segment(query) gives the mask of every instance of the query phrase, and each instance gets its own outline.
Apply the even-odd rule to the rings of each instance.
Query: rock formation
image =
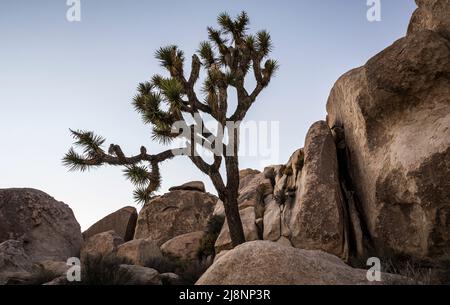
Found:
[[[33,265],[30,259],[23,248],[22,242],[15,240],[8,240],[0,244],[0,285],[10,284],[15,283],[20,283],[27,279],[31,277],[33,270]]]
[[[366,65],[348,72],[337,81],[330,95],[327,106],[329,127],[336,130],[337,141],[345,142],[342,152],[344,165],[342,169],[347,175],[347,183],[354,191],[363,226],[377,254],[387,256],[395,254],[407,255],[422,259],[441,256],[450,250],[450,36],[450,0],[433,1],[417,1],[419,8],[414,14],[407,36],[401,39],[368,61]]]
[[[252,169],[241,170],[238,203],[247,243],[232,249],[227,222],[222,225],[225,214],[223,204],[216,196],[206,193],[203,182],[195,181],[171,188],[167,194],[155,197],[145,204],[138,216],[135,208],[126,207],[103,218],[84,232],[84,245],[79,226],[70,208],[40,191],[29,189],[0,189],[0,284],[20,284],[32,282],[40,272],[54,274],[46,285],[68,284],[65,278],[67,258],[80,256],[83,262],[87,256],[106,258],[103,263],[131,276],[129,284],[146,285],[175,284],[185,282],[180,265],[176,275],[169,269],[167,259],[175,257],[178,264],[187,262],[191,270],[204,267],[199,259],[199,250],[208,265],[215,251],[214,263],[196,284],[381,284],[412,283],[403,277],[382,273],[382,282],[368,282],[365,270],[353,268],[344,263],[364,262],[370,256],[391,259],[402,257],[428,263],[441,262],[450,251],[450,0],[416,0],[418,7],[411,20],[407,35],[372,58],[362,67],[347,72],[335,84],[327,101],[327,120],[314,123],[309,130],[303,147],[294,152],[286,164],[269,166],[262,172]],[[116,277],[98,270],[94,259],[93,275]],[[439,272],[448,272],[448,267],[441,265]],[[144,266],[154,264],[154,269]]]
[[[119,245],[117,249],[117,256],[123,258],[127,260],[131,263],[135,265],[139,265],[144,266],[151,259],[163,257],[159,247],[155,241],[148,239],[136,239],[120,245]]]
[[[108,231],[106,232],[100,233],[93,236],[86,240],[81,249],[80,256],[82,260],[89,256],[90,257],[107,256],[113,254],[117,252],[119,246],[124,243],[123,239],[119,235],[113,231]]]
[[[25,252],[32,261],[36,262],[46,260],[53,260],[64,261],[71,257],[78,256],[81,245],[83,240],[78,222],[77,222],[71,209],[65,204],[58,201],[41,191],[30,189],[0,189],[0,242],[12,239],[22,241]]]
[[[286,193],[285,209],[289,209],[290,218],[288,225],[291,233],[290,240],[295,248],[322,250],[340,256],[345,256],[344,216],[341,191],[340,187],[335,145],[331,132],[326,123],[321,121],[313,124],[308,133],[306,139],[303,157],[292,160],[292,175],[286,179],[291,179],[291,183],[287,183],[287,193],[291,187],[296,195],[291,198]],[[286,169],[284,174],[288,175]]]
[[[169,192],[174,191],[180,190],[191,191],[196,191],[203,192],[207,191],[205,189],[204,183],[200,181],[193,181],[184,184],[180,186],[177,186],[169,188]]]
[[[156,270],[137,265],[128,265],[122,264],[119,269],[132,275],[130,280],[129,285],[137,285],[141,286],[148,285],[162,285],[161,279],[159,274]]]
[[[332,89],[327,105],[327,122],[320,121],[312,125],[307,135],[304,148],[297,150],[286,164],[267,167],[262,174],[255,170],[247,169],[240,171],[240,209],[250,206],[255,208],[254,217],[263,239],[281,242],[301,249],[322,250],[336,255],[347,261],[354,259],[360,260],[373,255],[384,257],[405,256],[416,259],[438,259],[450,252],[450,17],[450,0],[445,0],[417,1],[418,7],[412,18],[407,35],[368,61],[365,66],[352,70],[341,77]],[[217,252],[230,247],[219,247],[224,243],[222,233],[215,245]],[[244,219],[245,227],[251,227],[249,219],[248,215]],[[223,213],[222,207],[218,205],[215,214]]]
[[[145,238],[149,238],[155,241],[160,245],[177,236],[188,233],[205,230],[208,219],[212,214],[217,201],[217,197],[210,194],[196,191],[176,190],[155,198],[146,203],[139,214],[134,239]]]
[[[133,239],[134,234],[137,220],[137,213],[136,208],[128,206],[110,214],[97,222],[85,231],[83,234],[84,239],[86,240],[90,237],[100,233],[112,230],[116,232],[125,242]]]
[[[416,0],[418,8],[414,13],[411,20],[408,30],[408,34],[410,34],[421,31],[426,30],[430,30],[436,32],[440,34],[450,40],[450,20],[449,16],[450,8],[450,0]]]
[[[178,258],[184,261],[194,261],[198,259],[198,252],[200,248],[202,240],[205,234],[202,230],[197,232],[194,232],[185,234],[175,237],[168,241],[164,243],[161,247],[161,251],[165,254],[174,257]]]
[[[281,242],[285,244],[291,244],[295,247],[304,249],[321,250],[346,258],[348,254],[345,225],[345,213],[339,178],[337,155],[333,136],[330,129],[323,120],[314,124],[310,129],[306,139],[305,148],[297,150],[292,156],[286,165],[267,167],[263,173],[257,171],[245,170],[241,171],[240,192],[239,200],[242,220],[247,241],[262,239]],[[226,222],[216,243],[216,253],[225,250],[231,249],[231,243],[227,234]],[[261,230],[256,226],[257,219],[261,219]]]
[[[393,284],[408,283],[408,280],[402,277],[388,274],[381,274],[381,282],[368,282],[367,277],[367,270],[354,269],[345,264],[338,257],[319,251],[297,249],[268,241],[253,241],[239,246],[228,252],[218,259],[214,263],[195,284],[200,285],[312,285],[346,285],[351,284],[355,285],[374,284]]]

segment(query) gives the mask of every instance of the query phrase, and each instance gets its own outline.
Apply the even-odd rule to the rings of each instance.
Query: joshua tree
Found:
[[[153,139],[169,145],[174,139],[184,138],[187,144],[177,149],[170,149],[158,154],[149,154],[144,146],[136,156],[125,156],[119,145],[111,144],[107,153],[102,147],[106,139],[86,131],[71,131],[75,141],[74,145],[82,148],[82,153],[77,153],[72,147],[62,161],[72,170],[83,170],[104,165],[123,166],[125,175],[136,187],[134,195],[136,201],[146,203],[160,186],[160,163],[176,156],[188,156],[201,171],[210,177],[219,197],[223,201],[233,247],[243,243],[245,239],[238,208],[239,167],[238,167],[239,130],[228,126],[238,126],[263,89],[267,87],[278,66],[275,60],[267,59],[272,48],[271,37],[267,31],[259,31],[254,35],[248,34],[249,17],[244,11],[233,19],[226,13],[220,14],[218,18],[219,29],[207,28],[209,41],[201,42],[197,54],[192,56],[190,76],[186,78],[184,64],[185,60],[183,52],[175,45],[163,47],[156,51],[155,57],[169,73],[169,77],[156,75],[149,81],[139,84],[137,94],[133,100],[134,107],[142,116],[144,123],[152,125]],[[228,111],[228,89],[236,90],[237,104],[233,112]],[[202,89],[203,100],[196,94],[195,85],[199,79],[202,67],[205,72]],[[207,116],[214,119],[218,127],[214,134],[205,127],[204,119]],[[252,91],[246,91],[245,80],[252,70],[256,83]],[[198,147],[212,155],[209,159],[198,154]],[[226,183],[221,174],[221,168],[226,174]],[[225,133],[228,141],[223,140]]]

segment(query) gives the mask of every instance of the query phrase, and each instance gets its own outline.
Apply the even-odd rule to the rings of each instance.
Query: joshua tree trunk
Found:
[[[226,164],[227,180],[227,187],[225,200],[224,205],[225,210],[231,239],[233,247],[235,247],[240,244],[245,243],[245,237],[241,220],[239,212],[238,201],[239,177],[238,159],[235,155],[234,157],[226,157],[225,160]]]
[[[231,240],[233,248],[245,242],[245,237],[242,224],[240,217],[237,199],[237,193],[233,190],[227,190],[227,196],[224,201],[224,206]]]

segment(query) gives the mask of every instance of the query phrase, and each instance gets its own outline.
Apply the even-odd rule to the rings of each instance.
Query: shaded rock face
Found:
[[[348,256],[346,243],[344,203],[342,197],[339,178],[339,171],[335,143],[330,129],[325,121],[319,121],[312,125],[307,135],[304,149],[297,150],[291,157],[286,165],[269,167],[265,169],[265,175],[270,178],[274,186],[273,195],[265,198],[264,226],[264,232],[263,236],[265,240],[278,241],[287,244],[291,243],[297,248],[316,250],[322,250],[344,258]]]
[[[199,231],[181,235],[174,238],[164,243],[161,247],[161,251],[165,254],[178,258],[184,261],[194,261],[198,260],[198,252],[200,248],[203,238],[205,234],[203,231]]]
[[[136,265],[126,265],[124,264],[119,266],[119,270],[121,270],[130,274],[131,274],[131,279],[129,285],[162,285],[161,279],[159,274],[156,270]]]
[[[290,239],[295,248],[322,250],[340,256],[344,256],[344,245],[345,241],[344,228],[343,204],[339,182],[338,166],[334,141],[330,129],[323,120],[312,125],[307,135],[304,152],[304,164],[302,171],[298,173],[296,181],[296,195],[292,207],[289,225],[291,233]],[[287,202],[288,205],[293,203]]]
[[[22,242],[15,240],[7,240],[0,244],[0,285],[10,284],[12,280],[21,280],[25,279],[30,278],[33,271],[33,265],[30,259],[23,248]]]
[[[199,181],[193,181],[184,184],[180,186],[171,187],[169,190],[170,191],[184,190],[191,191],[196,191],[205,192],[205,187],[203,182]]]
[[[2,189],[0,192],[0,242],[11,239],[22,241],[26,253],[33,262],[48,260],[65,261],[70,257],[77,257],[83,240],[79,224],[76,220],[72,211],[66,204],[57,201],[53,198],[41,191],[30,189]]]
[[[368,61],[365,66],[348,72],[339,79],[332,90],[327,105],[329,127],[338,127],[345,142],[348,159],[348,170],[359,201],[362,217],[377,252],[381,255],[404,254],[419,258],[436,257],[450,251],[450,40],[446,39],[449,32],[449,0],[431,1],[417,1],[419,8],[412,19],[409,34]]]
[[[162,273],[161,275],[160,273],[160,278],[163,285],[182,285],[182,279],[177,274],[173,273]]]
[[[67,272],[69,268],[69,267],[66,262],[50,261],[42,261],[37,264],[37,266],[41,271],[42,272],[49,274],[53,274],[55,278],[62,276],[65,278],[67,277]]]
[[[408,30],[408,34],[410,34],[424,30],[431,30],[440,34],[450,40],[450,0],[416,0],[418,8],[414,13],[410,22]]]
[[[112,230],[116,232],[124,241],[128,241],[132,239],[134,235],[137,219],[137,210],[133,207],[125,207],[115,212],[110,214],[97,222],[84,232],[83,231],[83,236],[86,241],[90,237],[100,233]]]
[[[273,187],[270,180],[266,178],[265,174],[258,171],[254,171],[244,170],[245,171],[241,171],[240,176],[244,176],[240,180],[239,192],[238,203],[240,209],[244,209],[248,207],[254,207],[260,210],[263,205],[263,201],[266,196],[273,193]],[[262,212],[261,215],[257,215],[256,218],[262,217]],[[248,171],[248,173],[244,172]],[[257,213],[260,211],[256,211]]]
[[[176,236],[192,232],[201,231],[205,229],[208,220],[213,212],[218,198],[210,194],[194,191],[172,191],[162,196],[157,197],[145,204],[139,214],[137,224],[135,235],[134,239],[147,238],[156,241],[159,246]]]
[[[139,265],[144,266],[150,259],[157,258],[161,258],[162,254],[159,247],[154,240],[146,239],[136,239],[123,244],[122,244],[117,247],[117,257],[123,258],[127,260],[131,263],[135,265]]]
[[[381,282],[369,282],[366,277],[368,271],[360,269],[354,269],[346,265],[337,257],[321,251],[305,250],[295,248],[268,241],[253,241],[239,246],[220,257],[213,264],[202,276],[195,285],[318,285],[351,284],[363,285],[368,284],[384,284],[407,283],[407,280],[401,277],[382,273]]]
[[[117,250],[120,245],[124,243],[123,239],[116,233],[113,231],[102,232],[91,237],[84,243],[82,247],[80,256],[82,260],[89,256],[89,257],[106,256],[113,254],[116,254]]]
[[[263,240],[277,241],[282,235],[281,228],[283,206],[278,204],[272,195],[266,202],[266,203],[263,221]]]

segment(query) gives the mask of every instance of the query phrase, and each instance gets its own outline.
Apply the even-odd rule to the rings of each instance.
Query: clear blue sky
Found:
[[[287,1],[241,0],[143,1],[81,0],[82,22],[69,23],[66,19],[66,0],[1,0],[0,6],[0,187],[31,187],[40,189],[71,206],[83,229],[107,214],[126,205],[134,205],[131,195],[133,187],[124,179],[119,168],[104,168],[85,173],[69,172],[61,165],[61,158],[72,143],[68,128],[94,130],[106,137],[109,143],[121,144],[127,153],[135,153],[143,143],[150,150],[160,149],[157,145],[151,144],[149,127],[143,125],[130,103],[138,83],[161,71],[152,54],[159,46],[176,43],[185,51],[188,59],[197,48],[200,41],[206,38],[206,26],[215,24],[217,14],[225,10],[234,15],[244,9],[250,14],[252,30],[266,29],[271,32],[275,46],[273,57],[279,60],[281,69],[269,87],[249,113],[247,120],[281,121],[280,162],[284,163],[294,150],[303,146],[305,134],[312,123],[325,118],[325,105],[330,90],[337,78],[348,70],[362,65],[371,57],[405,34],[410,16],[415,8],[414,0],[382,0],[382,21],[371,23],[366,20],[367,0],[297,0]],[[211,183],[187,160],[180,159],[163,164],[163,192],[170,186],[197,179],[205,181],[209,191],[214,192]],[[244,158],[240,167],[260,168],[259,158]]]

